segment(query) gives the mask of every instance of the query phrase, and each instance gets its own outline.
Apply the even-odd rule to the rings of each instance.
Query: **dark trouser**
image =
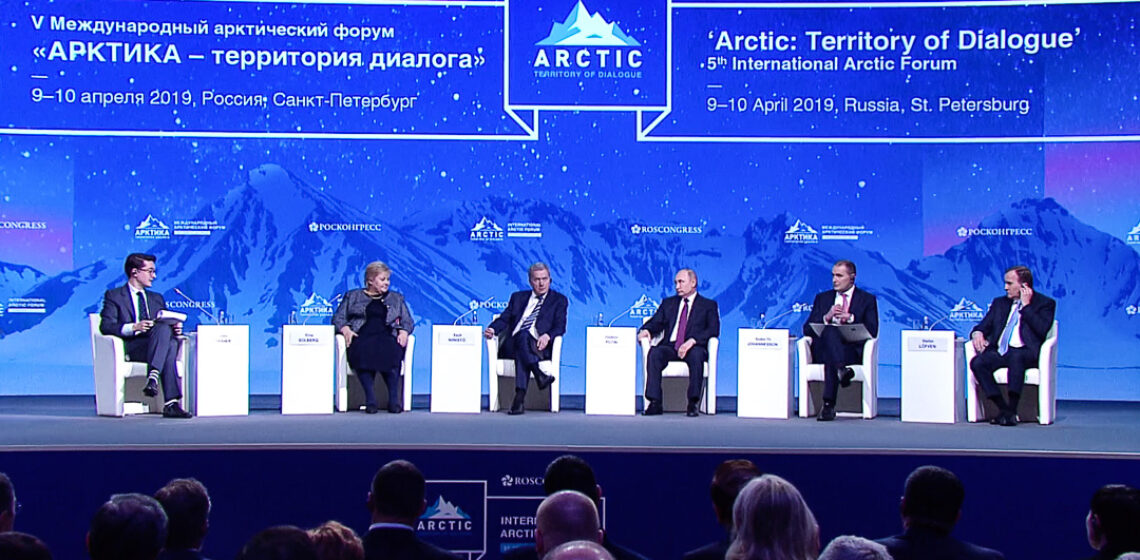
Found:
[[[402,390],[401,376],[399,372],[383,372],[382,375],[388,390],[388,409],[398,408],[402,409]],[[375,371],[356,371],[364,391],[366,406],[377,406],[376,398],[374,388],[376,373]]]
[[[182,395],[176,364],[180,341],[176,337],[172,327],[166,322],[156,322],[148,332],[124,340],[128,358],[132,361],[145,361],[148,365],[148,373],[155,370],[159,372],[164,400],[169,401],[180,399]]]
[[[531,375],[535,375],[536,381],[541,371],[538,363],[543,360],[536,347],[537,341],[525,330],[521,330],[504,341],[504,345],[500,352],[500,357],[507,359],[514,359],[515,365],[516,390],[525,392]]]
[[[673,345],[667,341],[651,348],[647,358],[647,375],[645,397],[651,401],[660,402],[662,398],[662,372],[670,361],[684,361],[689,369],[689,382],[687,392],[688,401],[691,405],[700,399],[703,376],[703,367],[708,357],[708,352],[706,348],[699,346],[693,346],[682,360]]]
[[[822,396],[824,403],[834,405],[839,387],[839,371],[849,365],[861,363],[860,353],[863,343],[845,343],[838,329],[829,326],[824,328],[819,337],[812,337],[811,351],[814,363],[824,365],[824,387]]]
[[[971,370],[987,398],[993,399],[1001,397],[1000,389],[993,374],[997,369],[1008,368],[1008,392],[1021,395],[1025,381],[1025,370],[1031,368],[1038,367],[1039,355],[1023,347],[1010,347],[1005,355],[1000,354],[995,346],[991,345],[971,360],[970,365]]]

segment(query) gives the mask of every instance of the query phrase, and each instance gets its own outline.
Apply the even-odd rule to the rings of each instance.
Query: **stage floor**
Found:
[[[564,410],[559,413],[529,411],[523,416],[484,412],[476,415],[428,413],[427,408],[396,415],[368,415],[358,412],[310,416],[282,416],[277,410],[255,408],[248,417],[199,418],[175,421],[151,415],[110,418],[95,416],[92,396],[45,396],[41,397],[0,397],[0,450],[175,448],[218,449],[234,448],[441,449],[477,449],[687,452],[734,451],[757,453],[818,453],[1057,456],[1140,458],[1140,403],[1060,401],[1056,423],[1049,426],[1024,423],[1015,428],[963,423],[950,425],[902,423],[898,415],[898,399],[881,399],[878,419],[841,418],[828,424],[808,419],[768,420],[737,418],[733,412],[690,418],[678,413],[655,417],[586,416],[581,410]],[[262,398],[262,406],[273,407],[273,398]]]

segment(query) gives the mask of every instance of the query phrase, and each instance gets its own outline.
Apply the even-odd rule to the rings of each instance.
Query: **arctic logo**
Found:
[[[974,302],[965,298],[961,298],[959,302],[955,304],[948,314],[948,319],[952,321],[980,321],[984,316],[984,311]]]
[[[505,239],[505,233],[503,229],[494,222],[484,216],[470,231],[470,241],[501,241]]]
[[[139,225],[135,227],[135,238],[152,240],[161,239],[168,239],[171,235],[171,231],[169,227],[159,219],[155,218],[152,214],[149,214]]]
[[[815,229],[801,220],[798,219],[784,234],[784,242],[794,244],[814,244],[819,242],[819,234]]]
[[[428,508],[419,518],[417,530],[422,531],[443,531],[447,532],[462,531],[470,531],[472,527],[471,517],[460,508],[448,502],[441,494],[433,506]]]
[[[572,9],[564,22],[560,23],[554,23],[548,36],[535,44],[539,46],[628,46],[633,47],[640,46],[640,42],[625,34],[618,24],[606,21],[600,13],[590,14],[583,2],[579,1]]]
[[[648,297],[648,296],[644,294],[630,307],[629,316],[637,318],[651,317],[657,310],[659,303]]]
[[[566,48],[538,49],[533,64],[533,68],[564,68],[608,70],[613,69],[640,68],[642,64],[642,50],[634,48],[642,46],[638,41],[624,32],[618,24],[609,22],[599,13],[591,14],[583,2],[579,0],[562,23],[554,22],[548,36],[534,44],[539,47],[579,47],[572,51]]]
[[[1127,235],[1126,243],[1130,245],[1140,245],[1140,221]]]
[[[333,304],[318,294],[311,293],[304,303],[302,303],[299,309],[299,315],[307,317],[330,317],[334,312],[334,308]]]

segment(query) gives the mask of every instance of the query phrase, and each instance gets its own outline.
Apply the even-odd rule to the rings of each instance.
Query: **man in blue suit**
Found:
[[[833,289],[819,293],[814,300],[812,310],[803,327],[804,334],[812,339],[811,352],[814,363],[823,363],[824,369],[823,406],[816,419],[820,421],[832,421],[836,418],[835,404],[839,386],[848,387],[854,377],[854,371],[848,366],[862,362],[863,342],[846,343],[838,330],[831,326],[859,323],[863,324],[872,337],[877,337],[879,326],[877,304],[875,296],[855,286],[856,266],[851,260],[839,260],[832,268]],[[812,323],[827,325],[817,337],[811,327]]]
[[[1005,426],[1017,426],[1016,413],[1025,379],[1025,370],[1038,366],[1040,348],[1052,327],[1056,306],[1055,300],[1033,291],[1033,275],[1026,266],[1013,266],[1004,273],[1005,295],[994,299],[982,321],[971,331],[971,340],[977,355],[971,360],[970,368],[988,399],[997,405],[1000,412],[990,423]],[[1004,400],[993,373],[999,368],[1008,368],[1008,402]]]
[[[689,371],[686,416],[698,417],[698,403],[701,396],[704,365],[708,358],[707,346],[710,339],[719,336],[720,325],[717,302],[697,294],[698,278],[693,269],[682,269],[675,276],[676,295],[665,299],[654,314],[642,327],[638,335],[640,339],[647,340],[663,333],[662,341],[650,349],[647,359],[647,376],[645,394],[646,404],[642,415],[662,415],[662,372],[670,361],[680,360],[687,364]],[[711,392],[716,387],[708,387]]]
[[[525,398],[529,379],[532,374],[540,390],[544,390],[554,382],[554,376],[543,373],[539,368],[539,361],[552,359],[552,343],[555,338],[565,333],[568,299],[562,294],[550,289],[551,283],[550,270],[546,264],[539,262],[529,267],[528,278],[532,289],[512,293],[505,311],[485,329],[484,334],[488,339],[508,330],[511,334],[499,348],[499,358],[515,360],[516,391],[508,414],[513,415],[523,414]]]
[[[162,310],[166,309],[164,298],[160,294],[149,290],[156,276],[156,256],[140,253],[133,253],[127,256],[124,269],[128,279],[125,285],[105,292],[101,314],[100,332],[107,335],[123,338],[128,359],[148,363],[148,380],[143,392],[148,397],[157,396],[160,380],[165,401],[163,416],[170,418],[188,418],[192,416],[182,408],[178,402],[182,396],[176,364],[179,342],[177,338],[181,333],[181,324],[156,320]]]

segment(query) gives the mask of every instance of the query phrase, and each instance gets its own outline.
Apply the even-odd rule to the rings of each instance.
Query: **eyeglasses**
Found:
[[[158,274],[156,268],[140,268],[139,271],[145,273],[154,275]]]

